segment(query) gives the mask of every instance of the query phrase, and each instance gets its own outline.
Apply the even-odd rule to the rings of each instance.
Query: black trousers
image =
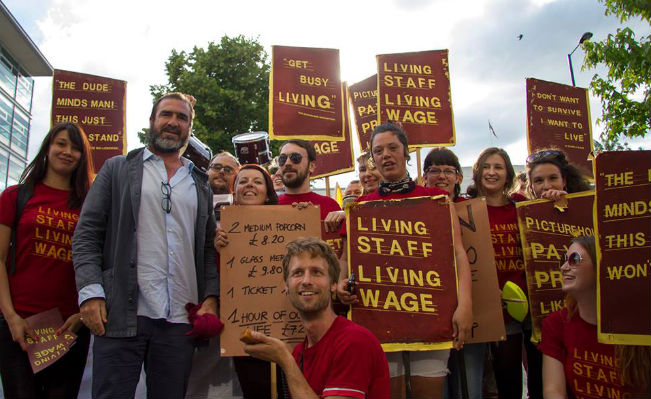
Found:
[[[53,399],[58,398],[64,399],[77,398],[86,362],[90,339],[90,334],[87,328],[83,327],[76,333],[78,337],[76,342],[67,353],[54,363],[35,375],[32,371],[27,354],[13,341],[9,327],[4,317],[0,313],[0,371],[5,397],[12,399],[43,398]]]

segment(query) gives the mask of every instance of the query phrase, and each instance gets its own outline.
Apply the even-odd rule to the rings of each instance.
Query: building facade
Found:
[[[17,183],[27,163],[28,157],[28,146],[33,98],[34,83],[33,76],[51,76],[53,72],[52,67],[3,3],[0,0],[0,191],[9,186]]]

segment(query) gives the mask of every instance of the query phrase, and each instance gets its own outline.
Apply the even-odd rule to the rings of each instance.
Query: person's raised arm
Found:
[[[452,319],[453,325],[454,345],[456,349],[462,348],[465,341],[470,335],[473,321],[472,302],[472,288],[471,273],[469,263],[462,239],[460,225],[456,209],[451,204],[452,224],[454,239],[454,245],[458,283],[458,304]]]

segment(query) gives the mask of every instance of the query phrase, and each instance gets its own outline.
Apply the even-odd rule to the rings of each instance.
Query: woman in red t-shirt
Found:
[[[565,398],[569,396],[577,398],[649,398],[650,347],[610,345],[597,342],[597,327],[596,260],[595,237],[579,237],[573,240],[567,251],[564,262],[560,265],[562,276],[562,289],[567,295],[565,308],[551,314],[543,320],[542,339],[539,348],[544,355],[543,364],[544,396],[548,398]]]
[[[528,190],[532,198],[543,198],[557,201],[566,194],[583,191],[590,190],[590,186],[588,182],[582,175],[580,170],[568,161],[564,152],[552,149],[550,150],[543,150],[528,156],[526,161],[528,181]]]
[[[233,205],[277,205],[278,199],[271,176],[264,168],[255,164],[246,164],[239,169],[233,181],[232,191],[234,198]],[[270,363],[251,357],[233,357],[235,368],[245,399],[253,399],[271,396]],[[228,236],[225,230],[218,228],[214,244],[218,252],[228,244]]]
[[[85,365],[90,336],[80,319],[71,253],[71,241],[81,207],[92,181],[92,163],[89,143],[83,130],[75,124],[57,124],[47,134],[36,156],[21,175],[22,188],[32,194],[18,219],[15,243],[15,265],[8,260],[10,236],[16,215],[19,186],[8,187],[0,196],[0,324],[0,370],[5,396],[10,397],[35,397],[68,398],[77,397]],[[34,375],[26,352],[26,337],[37,338],[24,318],[57,307],[66,321],[56,330],[57,335],[66,330],[74,332],[79,336],[74,346],[56,362]]]
[[[501,289],[507,281],[515,282],[523,291],[527,292],[523,255],[520,241],[515,202],[527,199],[516,193],[509,196],[515,177],[515,172],[508,154],[502,148],[490,147],[482,152],[473,167],[473,183],[467,190],[470,197],[484,196],[486,200],[497,269],[498,282]],[[526,319],[522,324],[503,312],[506,325],[507,341],[490,344],[490,348],[493,358],[493,365],[498,391],[500,398],[519,398],[522,394],[522,347],[524,343],[527,356],[527,382],[529,398],[542,398],[542,356],[530,341],[531,329],[530,319]]]
[[[373,162],[383,179],[377,190],[361,197],[356,201],[386,200],[447,194],[444,190],[417,185],[410,177],[407,171],[407,160],[409,159],[407,135],[399,125],[392,123],[385,123],[375,128],[371,136],[370,143]],[[391,376],[391,393],[394,398],[403,397],[406,385],[405,377],[409,369],[411,394],[413,398],[432,398],[441,397],[447,368],[447,359],[449,355],[447,350],[410,352],[410,363],[407,365],[399,352],[392,352],[387,354]],[[466,253],[462,245],[461,234],[456,211],[452,207],[453,229],[458,275],[458,303],[452,319],[452,327],[455,332],[454,345],[457,349],[463,346],[465,338],[469,336],[472,319],[471,276]],[[356,295],[352,295],[345,290],[346,279],[342,278],[337,289],[337,295],[345,305],[357,301]]]

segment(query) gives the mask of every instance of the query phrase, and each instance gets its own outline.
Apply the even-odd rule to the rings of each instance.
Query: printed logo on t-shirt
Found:
[[[516,223],[499,223],[494,225],[491,231],[491,236],[495,254],[496,267],[498,271],[520,271],[524,270],[524,264],[522,258],[522,249],[520,243],[518,232],[518,227]]]
[[[49,258],[70,262],[71,260],[71,242],[73,233],[79,217],[76,213],[62,211],[45,206],[38,206],[35,217],[34,242],[34,255]]]
[[[572,371],[576,377],[572,382],[572,388],[578,397],[613,398],[624,398],[628,396],[621,390],[621,380],[616,368],[616,363],[614,357],[600,353],[576,348],[572,349]]]

